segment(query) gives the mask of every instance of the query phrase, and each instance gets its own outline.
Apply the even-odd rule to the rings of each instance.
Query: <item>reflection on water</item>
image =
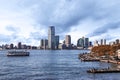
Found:
[[[118,67],[118,65],[108,63],[98,62],[81,62],[78,58],[78,54],[86,51],[88,50],[58,50],[52,51],[46,50],[31,50],[30,53],[31,53],[30,56],[26,57],[8,57],[4,54],[8,51],[0,51],[0,80],[120,80],[119,76],[120,74],[120,73],[113,73],[99,74],[95,74],[87,73],[86,70],[87,70],[94,67],[97,68],[116,67]]]

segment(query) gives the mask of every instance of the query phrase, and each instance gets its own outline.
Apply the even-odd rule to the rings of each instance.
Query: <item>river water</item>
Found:
[[[7,57],[6,55],[7,51],[0,51],[0,80],[120,80],[120,73],[107,73],[97,74],[87,73],[86,70],[87,70],[94,67],[97,68],[116,67],[120,66],[118,65],[108,63],[98,62],[81,62],[78,58],[78,54],[85,52],[90,52],[87,50],[30,50],[30,56],[26,57]]]

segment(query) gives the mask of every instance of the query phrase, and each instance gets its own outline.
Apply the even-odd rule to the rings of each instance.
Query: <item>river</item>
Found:
[[[120,76],[119,78],[120,73],[107,73],[97,74],[87,73],[86,70],[87,70],[94,67],[97,68],[115,67],[116,67],[120,66],[118,65],[108,63],[100,62],[81,62],[78,58],[78,54],[85,52],[90,52],[87,50],[29,50],[30,52],[30,56],[24,57],[7,57],[6,55],[7,51],[3,50],[5,51],[0,51],[0,80],[120,80]]]

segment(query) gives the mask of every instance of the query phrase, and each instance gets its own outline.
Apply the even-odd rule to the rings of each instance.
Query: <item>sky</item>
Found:
[[[65,35],[71,35],[72,41],[72,43],[76,44],[77,40],[82,37],[87,37],[92,41],[103,39],[105,39],[108,41],[113,41],[120,38],[120,0],[0,0],[0,44],[8,44],[13,43],[17,44],[19,42],[26,44],[39,46],[40,42],[40,39],[47,39],[49,26],[55,26],[56,31],[56,35],[60,35],[60,41],[64,40],[65,39]]]

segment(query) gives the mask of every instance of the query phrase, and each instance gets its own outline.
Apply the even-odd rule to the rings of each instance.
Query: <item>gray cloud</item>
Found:
[[[15,33],[19,31],[21,29],[11,26],[6,26],[6,30],[9,31],[14,32]]]
[[[95,9],[94,8],[95,6],[94,5],[96,2],[92,0],[90,1],[84,0],[86,1],[80,0],[75,0],[77,1],[71,0],[57,0],[49,1],[49,2],[46,0],[40,0],[42,1],[34,0],[36,1],[30,0],[24,0],[26,1],[21,1],[19,6],[21,6],[23,10],[24,9],[31,9],[32,17],[36,22],[36,24],[44,25],[45,27],[46,28],[51,25],[57,26],[56,27],[56,28],[58,31],[58,33],[65,32],[66,30],[66,32],[70,30],[71,26],[77,25],[79,21],[81,21],[85,18],[89,17],[90,16],[92,12],[94,12]]]
[[[30,38],[36,40],[41,40],[39,39],[44,38],[45,35],[40,35],[42,34],[41,29],[48,29],[48,26],[52,25],[56,27],[56,34],[62,34],[62,39],[64,34],[65,33],[69,32],[70,29],[74,26],[74,27],[78,26],[78,22],[80,25],[80,22],[85,22],[85,19],[92,19],[95,24],[96,20],[97,22],[100,20],[105,20],[106,25],[102,26],[101,25],[91,33],[87,33],[89,34],[87,36],[91,37],[95,36],[99,36],[99,35],[107,33],[108,31],[112,29],[116,29],[119,28],[120,10],[119,6],[120,2],[120,1],[116,0],[117,1],[111,0],[50,0],[52,1],[44,0],[12,0],[10,5],[7,0],[3,0],[4,3],[0,2],[2,4],[0,5],[7,3],[8,5],[8,6],[4,8],[8,8],[11,10],[15,9],[15,12],[25,11],[30,13],[29,17],[32,18],[35,29],[40,29],[40,31],[38,30],[35,31],[30,33]],[[15,28],[12,26],[7,26],[6,29],[8,31],[10,31],[14,33],[15,34],[11,34],[11,36],[4,35],[3,38],[4,39],[8,40],[12,38],[8,38],[6,37],[11,37],[16,39],[18,38],[19,40],[19,36],[15,33],[19,32],[17,28]],[[88,24],[88,28],[93,27],[95,26],[89,26]],[[78,27],[82,27],[84,26],[80,26]],[[47,35],[47,32],[46,33]]]
[[[31,39],[38,40],[39,41],[41,39],[45,39],[46,38],[45,34],[44,36],[39,32],[35,31],[37,32],[32,32],[30,33]]]
[[[108,23],[105,25],[96,29],[91,33],[90,33],[87,35],[85,36],[91,37],[95,36],[99,36],[103,34],[108,32],[110,30],[116,29],[120,27],[120,22],[116,22],[112,23],[113,22],[109,23]]]

